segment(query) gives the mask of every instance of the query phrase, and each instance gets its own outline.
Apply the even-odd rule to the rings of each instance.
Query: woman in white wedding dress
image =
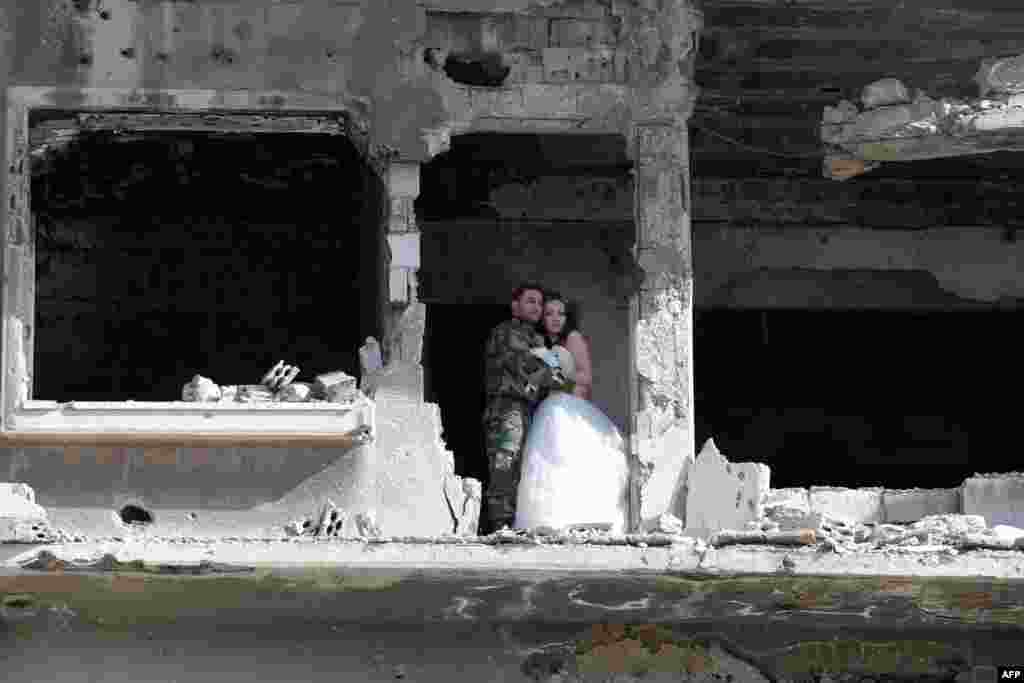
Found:
[[[553,292],[545,295],[542,330],[550,349],[538,349],[534,352],[551,364],[557,364],[566,378],[575,384],[573,392],[553,391],[538,407],[531,421],[523,453],[522,472],[517,494],[515,527],[519,529],[552,528],[556,530],[575,525],[592,524],[609,525],[613,533],[621,533],[625,528],[628,469],[623,438],[612,421],[590,401],[592,378],[588,344],[566,312],[566,300]]]

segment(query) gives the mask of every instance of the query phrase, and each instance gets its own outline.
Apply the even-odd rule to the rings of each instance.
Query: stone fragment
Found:
[[[481,508],[482,494],[482,485],[480,481],[470,478],[463,478],[462,483],[464,495],[461,512],[459,516],[456,528],[456,534],[460,536],[473,536],[477,533]]]
[[[359,387],[368,397],[373,398],[375,393],[378,377],[384,366],[380,345],[373,336],[367,337],[363,346],[359,348],[359,355],[361,370],[361,379]]]
[[[810,487],[809,494],[811,512],[848,523],[879,523],[883,521],[882,498],[882,488],[877,488]]]
[[[1024,474],[1018,473],[989,475],[976,475],[966,480],[961,488],[964,514],[982,515],[989,525],[1005,524],[1024,528]]]
[[[303,382],[295,382],[287,385],[279,391],[277,397],[279,401],[286,402],[306,402],[311,398],[312,388],[310,384]]]
[[[244,403],[271,402],[274,398],[274,393],[262,385],[240,385],[238,388],[235,401]]]
[[[776,524],[780,530],[793,530],[803,528],[816,528],[821,524],[822,516],[811,511],[809,495],[807,489],[799,488],[788,488],[786,489],[771,489],[765,496],[763,504],[764,516],[767,522]]]
[[[861,101],[865,109],[872,109],[882,106],[907,103],[911,101],[910,93],[906,87],[900,80],[893,78],[884,78],[864,86],[861,95]]]
[[[377,523],[375,514],[371,511],[357,513],[355,516],[355,522],[359,535],[365,537],[378,537],[382,535],[381,529]]]
[[[356,400],[358,391],[356,378],[342,371],[337,371],[316,376],[314,391],[331,402],[338,403],[350,403]]]
[[[27,484],[16,482],[0,482],[0,501],[9,496],[15,496],[23,498],[31,503],[35,503],[35,498],[34,489]]]
[[[961,512],[960,493],[960,488],[930,489],[884,490],[882,495],[885,523],[911,523],[931,515],[956,514]]]
[[[197,374],[187,383],[182,387],[182,400],[188,402],[208,402],[219,401],[222,395],[220,387],[210,379]]]
[[[959,540],[959,547],[966,550],[975,549],[1012,550],[1024,549],[1024,540],[1019,542],[1009,539],[982,534],[969,533],[962,536]]]
[[[981,97],[983,97],[992,92],[1001,93],[1017,93],[1024,92],[1024,55],[997,58],[983,60],[974,79],[978,85]]]
[[[983,534],[988,531],[984,518],[977,515],[957,515],[936,515],[930,516],[911,524],[907,530],[907,538],[914,537],[926,544],[958,544],[964,536]]]
[[[858,115],[859,111],[856,105],[848,100],[843,99],[839,102],[837,106],[825,106],[823,116],[823,121],[828,124],[838,124],[855,119]]]
[[[1024,529],[1007,525],[997,525],[988,530],[988,533],[997,538],[1005,540],[1015,541],[1019,539],[1024,539]]]
[[[689,479],[686,501],[686,535],[708,538],[715,532],[724,529],[742,529],[748,521],[760,520],[763,500],[769,489],[770,470],[766,465],[755,463],[731,463],[719,452],[712,439],[708,439],[695,460]]]
[[[261,384],[271,391],[275,392],[279,391],[291,383],[299,373],[299,367],[285,364],[283,360],[279,362],[267,371],[261,380]]]
[[[677,517],[669,513],[663,513],[657,517],[652,531],[668,534],[682,534],[683,530],[683,525],[681,520]]]
[[[45,509],[34,502],[34,491],[25,483],[2,483],[0,487],[0,543],[50,543],[59,540],[59,533],[51,526]]]
[[[638,496],[635,500],[639,514],[639,525],[641,529],[652,529],[659,515],[668,512],[680,518],[686,526],[687,499],[690,489],[690,475],[695,461],[687,445],[687,433],[679,426],[670,426],[663,431],[649,430],[647,434],[659,434],[655,437],[645,437],[638,440],[636,457],[629,458],[631,496]]]
[[[223,385],[220,387],[221,391],[221,401],[232,402],[230,401],[235,401],[238,393],[238,385]]]

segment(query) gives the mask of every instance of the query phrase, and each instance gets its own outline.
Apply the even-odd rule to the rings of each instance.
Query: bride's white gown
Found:
[[[553,392],[537,408],[529,429],[523,453],[523,462],[517,496],[515,528],[526,529],[544,526],[560,529],[570,525],[599,523],[610,524],[614,533],[622,533],[626,523],[626,499],[628,471],[623,438],[612,421],[592,403],[565,392]],[[573,357],[566,349],[556,346],[555,351],[564,374],[571,379],[576,378]]]

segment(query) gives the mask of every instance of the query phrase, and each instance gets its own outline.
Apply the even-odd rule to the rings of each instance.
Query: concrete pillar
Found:
[[[630,132],[634,161],[635,218],[637,235],[635,256],[644,273],[642,285],[633,298],[632,353],[632,432],[630,441],[633,470],[630,505],[632,527],[644,526],[666,511],[684,519],[686,474],[695,453],[692,332],[693,310],[693,283],[687,129],[681,116],[634,121]]]

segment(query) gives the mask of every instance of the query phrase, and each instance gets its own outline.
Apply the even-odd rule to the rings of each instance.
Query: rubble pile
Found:
[[[921,552],[930,551],[955,552],[975,549],[1024,550],[1024,529],[1001,524],[989,528],[981,515],[950,514],[931,515],[910,524],[854,522],[827,515],[808,512],[800,518],[792,506],[766,506],[766,515],[762,520],[748,523],[746,530],[722,530],[712,538],[712,544],[718,547],[744,543],[754,543],[770,545],[817,545],[820,551],[841,553],[886,551],[895,552],[904,551]]]
[[[285,525],[285,533],[290,537],[330,538],[343,539],[349,538],[362,539],[379,539],[384,538],[373,512],[361,512],[351,515],[346,511],[339,508],[331,501],[327,500],[316,515],[293,521]]]
[[[359,393],[357,379],[342,371],[334,371],[316,376],[314,382],[295,382],[300,370],[297,366],[280,361],[266,372],[259,384],[239,385],[218,385],[211,379],[198,374],[182,387],[182,400],[186,402],[253,403],[269,403],[276,402],[299,403],[307,402],[352,403],[357,400]]]

